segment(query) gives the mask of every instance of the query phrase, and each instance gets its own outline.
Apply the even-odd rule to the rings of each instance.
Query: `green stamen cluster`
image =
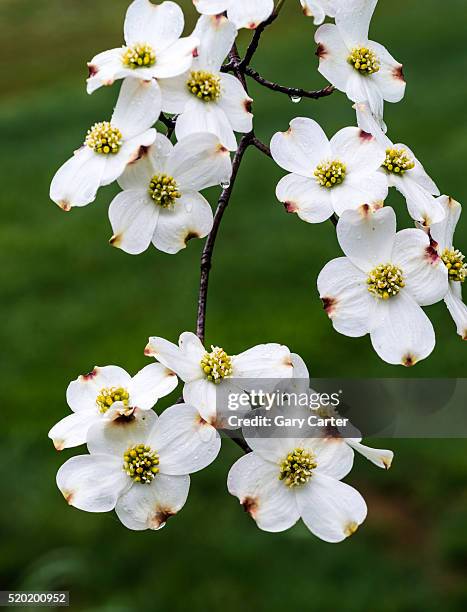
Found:
[[[463,283],[467,276],[467,263],[464,261],[465,257],[458,249],[445,249],[441,257],[448,270],[449,280]]]
[[[402,270],[393,264],[382,264],[373,269],[368,275],[367,284],[368,291],[377,297],[386,300],[398,294],[405,285]]]
[[[314,175],[319,185],[327,188],[331,188],[344,182],[346,171],[346,166],[339,161],[324,161],[317,166],[314,172]]]
[[[352,50],[348,58],[348,62],[353,66],[353,68],[363,75],[368,75],[376,73],[380,70],[380,63],[378,58],[373,51],[366,47],[357,47]]]
[[[127,390],[123,388],[111,387],[113,388],[105,388],[101,389],[97,398],[96,399],[96,403],[101,413],[105,413],[115,402],[122,402],[125,407],[128,407],[129,403],[129,394]]]
[[[122,134],[118,128],[112,126],[110,122],[105,121],[94,124],[88,132],[85,140],[85,144],[97,153],[106,155],[118,153],[122,144]]]
[[[136,44],[126,49],[122,58],[124,66],[134,69],[144,67],[150,67],[154,65],[156,61],[156,56],[152,47],[147,44]]]
[[[192,71],[189,79],[187,82],[187,89],[196,97],[205,102],[210,102],[218,100],[221,94],[221,82],[220,77],[208,72],[200,70],[201,71]]]
[[[174,206],[177,199],[181,197],[181,195],[176,182],[173,177],[163,174],[155,175],[151,180],[149,187],[149,193],[152,199],[160,206],[164,208],[170,208]]]
[[[124,458],[123,469],[134,481],[139,483],[150,484],[159,470],[159,455],[148,446],[143,444],[138,444],[128,449],[124,454]]]
[[[301,486],[310,480],[313,471],[317,466],[316,458],[314,454],[305,450],[302,448],[296,448],[280,463],[280,469],[279,480],[283,481],[290,488],[298,486]]]
[[[384,162],[383,161],[383,166],[388,172],[396,174],[403,175],[407,171],[413,169],[415,165],[414,160],[410,158],[405,149],[390,149],[392,148],[386,150],[386,158]]]
[[[211,346],[211,352],[205,354],[200,363],[202,369],[207,379],[208,380],[217,384],[224,378],[232,375],[232,361],[231,359],[222,348]]]

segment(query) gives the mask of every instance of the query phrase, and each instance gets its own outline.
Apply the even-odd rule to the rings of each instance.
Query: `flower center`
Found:
[[[165,174],[159,174],[161,175],[156,175],[151,179],[149,187],[149,193],[151,197],[155,202],[155,203],[164,208],[170,208],[174,206],[177,199],[181,197],[181,193],[178,189],[178,186],[174,178]]]
[[[377,297],[386,300],[398,294],[405,285],[402,270],[393,264],[381,264],[373,269],[368,276],[367,283],[368,291]]]
[[[134,69],[142,67],[150,67],[154,65],[156,61],[156,56],[152,47],[147,44],[136,44],[126,48],[122,58],[123,64],[130,68]]]
[[[127,449],[124,456],[123,470],[136,482],[147,484],[151,483],[155,476],[159,471],[159,455],[148,446],[143,444],[138,444]]]
[[[231,359],[222,348],[211,346],[211,352],[204,355],[200,363],[202,369],[207,379],[217,384],[224,378],[232,375],[232,361]]]
[[[326,188],[331,188],[344,182],[346,171],[346,165],[336,160],[333,161],[325,161],[320,163],[316,168],[314,172],[314,175],[318,184]]]
[[[205,102],[217,101],[221,94],[221,82],[220,77],[208,72],[199,70],[201,71],[192,71],[186,84],[189,91],[195,96]]]
[[[388,172],[396,174],[403,175],[407,171],[413,169],[415,165],[414,161],[407,153],[406,149],[386,149],[386,158],[384,162],[383,161],[383,166]]]
[[[351,52],[348,58],[348,62],[353,66],[353,68],[363,75],[369,75],[378,72],[380,68],[380,63],[378,57],[373,51],[366,47],[355,47]]]
[[[458,249],[445,249],[441,257],[448,270],[449,280],[463,283],[467,275],[467,263],[464,261],[465,257]]]
[[[119,151],[122,144],[122,134],[118,128],[112,126],[110,122],[105,121],[94,124],[91,129],[88,130],[84,144],[93,149],[96,153],[108,155],[109,154],[117,154]]]
[[[102,388],[99,393],[96,399],[96,403],[101,413],[105,413],[115,402],[122,402],[125,407],[128,407],[129,403],[129,394],[127,390],[121,387],[117,388],[115,386],[111,388]]]
[[[292,452],[287,455],[280,465],[280,469],[279,480],[282,480],[290,488],[303,485],[310,480],[313,471],[317,466],[316,458],[314,454],[301,448],[295,448]]]

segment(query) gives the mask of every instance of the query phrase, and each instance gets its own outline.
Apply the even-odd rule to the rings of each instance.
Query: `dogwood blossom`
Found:
[[[428,175],[419,161],[407,145],[399,143],[395,144],[384,134],[366,104],[355,104],[357,122],[360,128],[374,135],[384,150],[386,155],[380,171],[387,179],[389,187],[394,187],[405,197],[409,214],[413,219],[422,223],[428,227],[433,223],[437,223],[443,220],[445,213],[439,201],[434,196],[440,196],[439,190],[434,182]]]
[[[271,154],[278,165],[292,173],[282,178],[276,187],[276,195],[290,213],[297,213],[300,218],[309,223],[318,223],[326,220],[335,212],[340,216],[346,209],[354,209],[365,203],[373,203],[384,200],[388,191],[387,179],[378,171],[386,156],[374,137],[356,127],[347,127],[336,133],[330,142],[317,122],[308,118],[296,118],[291,121],[289,131],[276,133],[271,140]]]
[[[153,103],[159,116],[161,108],[160,94],[157,84],[158,79],[175,76],[187,70],[191,65],[199,40],[194,37],[180,38],[184,27],[184,18],[182,10],[175,2],[167,1],[155,5],[148,0],[134,0],[127,10],[124,27],[125,46],[98,53],[88,64],[89,74],[87,85],[88,94],[103,86],[112,85],[115,80],[125,78],[148,80],[155,79],[154,87],[157,93]]]
[[[137,161],[129,165],[119,181],[123,191],[115,197],[109,208],[109,216],[114,234],[111,240],[112,244],[131,254],[140,253],[147,249],[151,241],[158,250],[173,254],[185,248],[189,240],[206,236],[212,228],[213,218],[211,207],[199,190],[227,181],[232,173],[229,153],[214,134],[200,133],[188,136],[173,146],[169,139],[158,133],[155,143],[146,149]]]
[[[313,18],[315,26],[322,24],[326,16],[335,17],[336,11],[336,4],[337,0],[300,0],[305,15]]]
[[[338,427],[325,428],[321,432],[322,437],[331,439],[337,444],[342,444],[347,446],[347,452],[350,453],[353,463],[353,455],[355,451],[362,455],[378,467],[386,469],[390,468],[393,460],[394,454],[391,450],[373,448],[362,444],[361,434],[354,437],[346,437],[348,430],[355,431],[356,434],[360,434],[354,426],[347,424],[345,431]],[[293,377],[286,382],[285,392],[290,392],[312,394],[317,395],[316,391],[310,388],[310,382],[308,369],[302,358],[297,354],[292,353],[293,373]],[[340,416],[336,408],[330,405],[321,405],[316,409],[311,409],[321,418],[326,418],[333,417],[337,420]],[[346,449],[342,451],[345,453]]]
[[[69,211],[72,207],[82,207],[94,201],[99,187],[110,184],[121,176],[127,165],[138,158],[142,148],[150,146],[156,138],[156,132],[151,126],[158,120],[159,112],[156,105],[159,93],[155,83],[126,79],[122,85],[117,103],[110,122],[106,121],[94,124],[89,130],[83,145],[56,173],[50,186],[50,198],[65,211]]]
[[[396,218],[393,209],[388,207],[373,212],[369,206],[363,206],[357,211],[346,211],[337,224],[337,235],[339,243],[346,257],[334,259],[325,265],[318,278],[318,289],[325,309],[337,332],[353,337],[359,337],[369,333],[373,347],[379,356],[388,363],[410,366],[427,357],[435,347],[435,335],[432,324],[421,307],[436,303],[444,298],[448,289],[448,272],[441,258],[433,247],[424,231],[417,229],[406,229],[396,233]]]
[[[243,380],[260,378],[264,379],[287,378],[294,374],[289,349],[282,345],[272,343],[259,345],[249,349],[238,355],[229,355],[220,347],[211,345],[211,350],[206,350],[197,336],[190,332],[183,332],[180,337],[178,346],[160,337],[151,337],[145,351],[146,355],[154,358],[175,372],[185,383],[183,393],[184,401],[197,407],[202,417],[207,421],[216,424],[216,395],[222,385],[222,391],[237,393],[242,390],[241,385]]]
[[[234,151],[237,147],[234,131],[249,132],[252,128],[251,100],[241,83],[236,77],[220,71],[223,62],[234,43],[237,31],[234,25],[221,15],[200,17],[194,31],[194,35],[201,40],[197,55],[190,70],[176,77],[161,81],[163,111],[177,114],[175,133],[179,139],[195,132],[210,132],[216,134],[224,146]]]
[[[459,250],[454,247],[453,242],[455,230],[460,217],[462,207],[458,202],[447,196],[444,195],[437,199],[445,212],[445,219],[441,222],[432,225],[430,229],[431,236],[438,245],[438,250],[444,263],[448,269],[449,288],[444,300],[449,311],[457,327],[457,332],[463,340],[467,340],[467,307],[462,299],[462,285],[467,277],[467,264],[465,261],[465,257]]]
[[[204,15],[218,15],[226,11],[228,19],[234,23],[237,28],[245,28],[254,29],[271,15],[274,8],[274,0],[192,0],[198,12]]]
[[[403,98],[406,85],[401,64],[392,57],[383,45],[368,39],[369,24],[378,0],[352,0],[340,4],[336,14],[335,24],[324,24],[316,31],[315,40],[318,44],[317,54],[319,58],[319,72],[334,86],[345,93],[349,99],[355,102],[367,102],[372,112],[379,122],[382,122],[384,101],[397,102]]]
[[[245,438],[252,451],[239,459],[229,471],[227,485],[229,492],[238,498],[245,509],[256,522],[260,529],[271,532],[281,532],[291,527],[301,518],[314,535],[328,542],[339,542],[352,535],[366,518],[367,508],[364,499],[355,489],[341,481],[352,469],[353,454],[348,454],[346,445],[336,444],[333,440],[320,438],[273,438],[251,437],[244,433]]]
[[[134,530],[159,529],[165,525],[166,521],[183,507],[187,498],[190,482],[189,474],[203,469],[217,457],[221,443],[219,435],[211,426],[202,420],[196,409],[185,404],[179,404],[166,409],[159,418],[152,410],[136,414],[124,422],[104,421],[93,426],[88,433],[87,446],[90,454],[77,456],[70,459],[58,470],[57,484],[68,504],[87,512],[107,512],[114,509],[121,522],[128,528]]]
[[[161,397],[168,395],[179,384],[175,373],[160,364],[152,364],[144,368],[132,378],[122,367],[114,366],[95,367],[90,373],[80,376],[69,384],[66,395],[68,404],[73,413],[64,418],[51,429],[48,435],[52,440],[57,450],[77,446],[85,443],[87,433],[94,424],[103,420],[119,420],[122,416],[129,417],[136,411],[145,411],[151,409]]]

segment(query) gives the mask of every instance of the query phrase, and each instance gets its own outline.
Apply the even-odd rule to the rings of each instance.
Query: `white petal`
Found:
[[[158,418],[156,413],[151,410],[145,410],[135,409],[132,415],[128,417],[123,417],[113,420],[104,419],[99,422],[89,429],[87,443],[89,452],[93,455],[109,455],[117,459],[122,469],[124,453],[131,447],[140,444],[145,444],[152,429]]]
[[[446,215],[440,203],[422,186],[409,174],[413,171],[409,171],[402,177],[391,176],[390,179],[393,185],[402,193],[406,200],[409,214],[413,219],[422,223],[428,227],[443,220]]]
[[[78,207],[85,206],[94,201],[98,190],[101,184],[106,162],[105,156],[94,153],[89,147],[84,146],[75,153],[73,157],[66,162],[57,172],[53,178],[50,188],[50,199],[67,212],[73,207]]]
[[[445,299],[446,305],[456,325],[458,334],[463,340],[467,340],[467,307],[462,300],[461,285],[459,282],[450,282],[450,287]]]
[[[341,91],[346,92],[349,79],[353,76],[354,70],[347,60],[350,52],[343,39],[337,27],[333,24],[324,24],[318,28],[315,34],[315,40],[318,45],[317,54],[319,58],[319,72],[333,85]]]
[[[235,0],[230,2],[227,11],[227,17],[239,28],[246,28],[253,29],[268,18],[271,14],[274,8],[274,0]]]
[[[247,133],[251,131],[253,126],[253,115],[250,111],[252,100],[247,94],[239,80],[232,75],[224,73],[220,75],[221,81],[222,94],[218,102],[218,106],[223,110],[229,121],[233,129],[238,132]]]
[[[187,500],[190,483],[190,476],[170,476],[158,473],[150,484],[143,484],[135,483],[128,492],[119,499],[115,509],[116,513],[123,525],[132,530],[143,530],[147,529],[158,530],[165,526],[168,519],[179,512]]]
[[[157,50],[165,48],[179,38],[183,30],[184,24],[184,19],[182,10],[175,2],[167,1],[156,5],[147,0],[135,0],[128,9],[126,16],[124,27],[124,33],[125,39],[128,45],[140,43],[149,43]]]
[[[183,350],[178,346],[160,337],[151,337],[145,351],[145,355],[153,357],[177,374],[183,381],[188,382],[202,377],[202,371],[199,358],[190,351]]]
[[[231,0],[193,0],[195,7],[199,13],[209,15],[218,15],[227,10]]]
[[[193,133],[208,132],[217,135],[221,143],[229,150],[236,150],[237,146],[234,131],[226,114],[217,103],[211,102],[204,102],[193,97],[192,99],[186,106],[183,112],[177,117],[175,132],[178,140],[182,140],[185,137]]]
[[[286,346],[274,343],[268,343],[255,346],[232,358],[233,376],[239,378],[290,378],[293,374],[293,368],[290,351]]]
[[[131,403],[133,407],[137,407],[143,410],[147,410],[153,407],[159,399],[169,394],[177,387],[178,381],[177,377],[174,372],[158,362],[145,367],[136,374],[133,378],[130,385],[130,393]]]
[[[307,450],[313,452],[316,457],[317,464],[316,471],[312,474],[321,474],[339,480],[347,476],[353,466],[354,453],[347,444],[343,443],[341,438],[325,437],[323,438],[311,438],[304,441],[303,447]]]
[[[393,460],[394,454],[391,450],[376,449],[366,446],[350,438],[345,440],[348,445],[377,466],[384,469],[390,469]]]
[[[433,304],[443,299],[448,291],[448,272],[437,252],[430,243],[430,239],[424,231],[419,229],[406,229],[397,233],[392,256],[393,263],[399,266],[403,273],[406,289],[418,304],[424,306]]]
[[[81,375],[74,381],[69,384],[66,394],[67,402],[70,407],[75,413],[83,410],[87,411],[97,409],[96,399],[102,389],[114,387],[121,387],[128,389],[132,377],[122,368],[113,365],[104,367],[95,366],[92,371],[85,375]]]
[[[344,40],[349,47],[360,46],[365,45],[368,41],[368,35],[370,22],[377,4],[377,0],[353,0],[350,2],[341,2],[336,13],[336,24]]]
[[[174,148],[173,153],[167,165],[167,173],[174,177],[181,191],[198,191],[226,181],[230,178],[232,169],[229,152],[220,142],[216,135],[208,133],[198,133],[186,137],[177,143]]]
[[[436,199],[444,210],[445,216],[444,220],[440,222],[432,224],[430,228],[430,233],[432,237],[438,244],[441,252],[445,249],[452,249],[453,247],[454,235],[457,224],[459,220],[462,209],[461,205],[454,199],[444,195],[443,195]]]
[[[256,522],[259,528],[266,531],[275,532],[283,531],[293,526],[299,518],[299,514],[294,494],[292,490],[279,480],[279,470],[278,466],[264,460],[254,453],[249,453],[238,460],[231,468],[228,475],[227,486],[230,493],[238,498],[245,509]]]
[[[338,258],[329,262],[319,274],[317,283],[320,296],[327,314],[332,321],[334,327],[338,332],[351,337],[359,337],[365,335],[370,330],[370,316],[373,300],[367,288],[367,276],[346,258]]]
[[[294,174],[289,174],[282,178],[279,182],[276,188],[276,195],[279,201],[284,204],[287,212],[291,213],[295,213],[303,220],[309,223],[319,223],[328,219],[333,213],[331,194],[329,190],[318,185],[315,178],[310,178]]]
[[[355,104],[353,108],[356,110],[357,122],[358,127],[364,131],[371,134],[376,137],[376,138],[385,151],[388,148],[392,148],[393,144],[385,134],[386,128],[383,122],[383,127],[380,121],[375,118],[370,109],[367,102]]]
[[[330,142],[333,157],[344,163],[348,172],[354,172],[367,175],[374,171],[378,170],[385,160],[386,155],[385,151],[374,136],[363,131],[356,127],[346,127],[337,132],[332,138]]]
[[[391,56],[385,47],[373,41],[370,41],[368,47],[375,52],[380,62],[380,67],[379,71],[371,75],[372,80],[377,86],[384,100],[395,103],[400,101],[404,97],[406,85],[403,73],[403,66]]]
[[[408,155],[415,163],[415,167],[409,171],[404,176],[404,178],[409,178],[419,184],[418,185],[429,193],[435,196],[439,196],[440,192],[435,183],[426,172],[422,164],[416,157],[412,150],[406,145],[402,143],[397,143],[392,146],[397,149],[404,149]]]
[[[191,332],[183,332],[179,338],[179,345],[182,350],[185,354],[190,355],[194,360],[199,362],[205,354],[206,352],[205,348],[200,340],[197,335]]]
[[[127,190],[118,194],[111,203],[109,209],[109,217],[113,232],[110,242],[113,246],[117,247],[130,254],[138,254],[144,252],[151,243],[159,215],[160,208],[149,196],[147,190]]]
[[[213,217],[212,210],[208,202],[201,194],[194,192],[187,192],[176,202],[174,209],[161,209],[153,239],[153,243],[155,247],[164,252],[171,254],[178,253],[180,250],[185,249],[189,241],[195,238],[203,238],[210,232],[213,222]]]
[[[314,171],[321,160],[328,158],[331,154],[329,142],[324,132],[317,122],[311,119],[305,118],[296,118],[291,121],[289,129],[285,132],[279,132],[274,135],[271,141],[271,153],[274,160],[277,164],[287,171],[307,177],[314,178]]]
[[[218,392],[217,385],[203,377],[186,383],[183,390],[183,398],[186,403],[195,407],[199,412],[202,418],[209,423],[215,423],[217,410],[216,404],[217,390]]]
[[[313,21],[316,26],[322,24],[326,16],[326,13],[323,7],[318,0],[300,0],[303,10],[304,14],[309,17],[313,17],[314,19]]]
[[[150,129],[124,142],[119,152],[114,155],[107,155],[103,176],[101,182],[102,185],[107,185],[120,178],[128,166],[133,164],[146,154],[148,147],[154,143],[157,134],[155,129]]]
[[[378,265],[390,262],[396,235],[396,216],[393,209],[388,206],[373,212],[369,207],[361,207],[357,210],[344,212],[337,225],[336,232],[339,243],[344,253],[352,262],[356,266],[364,272],[368,273]]]
[[[358,491],[348,485],[330,477],[318,473],[313,475],[308,484],[302,487],[297,487],[296,497],[301,517],[310,531],[322,540],[333,543],[341,541],[353,534],[366,517],[367,511],[366,503]]]
[[[140,150],[138,159],[127,165],[123,174],[117,181],[122,189],[143,189],[147,191],[150,181],[155,174],[165,173],[167,160],[173,152],[173,145],[167,137],[158,133],[154,142],[150,145]]]
[[[376,304],[376,312],[374,316],[374,328],[371,332],[371,339],[373,347],[379,356],[388,363],[397,365],[401,364],[407,367],[415,365],[419,361],[430,355],[435,346],[435,335],[433,327],[430,321],[419,305],[413,299],[408,292],[402,290],[398,295],[390,298],[386,301],[377,299]]]
[[[152,70],[155,78],[160,79],[171,78],[186,73],[192,65],[193,61],[193,57],[200,42],[198,38],[192,36],[180,39],[159,53],[158,58]]]
[[[161,110],[161,94],[159,86],[155,80],[145,81],[133,79],[125,79],[122,84],[116,106],[111,121],[111,123],[121,131],[126,141],[146,131],[158,120]]]
[[[123,463],[114,457],[103,455],[82,455],[73,457],[61,466],[57,474],[57,485],[68,504],[85,511],[92,512],[107,512],[114,508],[119,496],[125,491],[129,484],[128,479],[122,468]]]
[[[197,409],[186,404],[177,404],[164,411],[158,420],[148,439],[148,444],[158,452],[160,457],[159,467],[162,474],[180,475],[193,473],[205,468],[215,460],[220,450],[221,440],[216,430],[208,423],[202,419]]]
[[[236,27],[223,15],[221,10],[218,14],[200,17],[192,34],[197,37],[200,41],[196,63],[199,68],[212,72],[218,72],[224,60],[228,54],[235,40],[237,33]]]
[[[123,48],[116,48],[97,54],[88,64],[89,72],[90,76],[87,80],[87,92],[90,94],[102,86],[111,86],[116,79],[122,78],[126,75],[130,75],[131,71],[124,67],[122,60]]]
[[[72,413],[60,421],[49,431],[48,436],[53,442],[56,449],[60,451],[64,449],[78,446],[85,443],[88,429],[101,418],[96,409],[92,410],[83,410],[77,413]]]
[[[357,173],[349,173],[344,180],[343,184],[335,186],[331,190],[332,203],[334,210],[338,215],[342,215],[345,211],[350,210],[354,211],[360,208],[371,209],[371,207],[380,207],[388,193],[388,185],[386,177],[380,172],[376,171],[367,174]]]
[[[187,87],[187,81],[189,77],[189,72],[185,72],[175,77],[160,79],[159,84],[162,96],[162,110],[165,112],[179,114],[183,112],[186,106],[193,98]]]

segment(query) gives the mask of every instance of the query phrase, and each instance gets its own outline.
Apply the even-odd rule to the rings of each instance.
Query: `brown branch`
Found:
[[[300,98],[318,99],[329,96],[335,91],[334,87],[330,85],[320,90],[308,90],[300,88],[290,87],[284,86],[266,79],[251,67],[247,66],[244,73],[252,78],[261,85],[273,91],[286,94],[291,98],[295,97]]]

